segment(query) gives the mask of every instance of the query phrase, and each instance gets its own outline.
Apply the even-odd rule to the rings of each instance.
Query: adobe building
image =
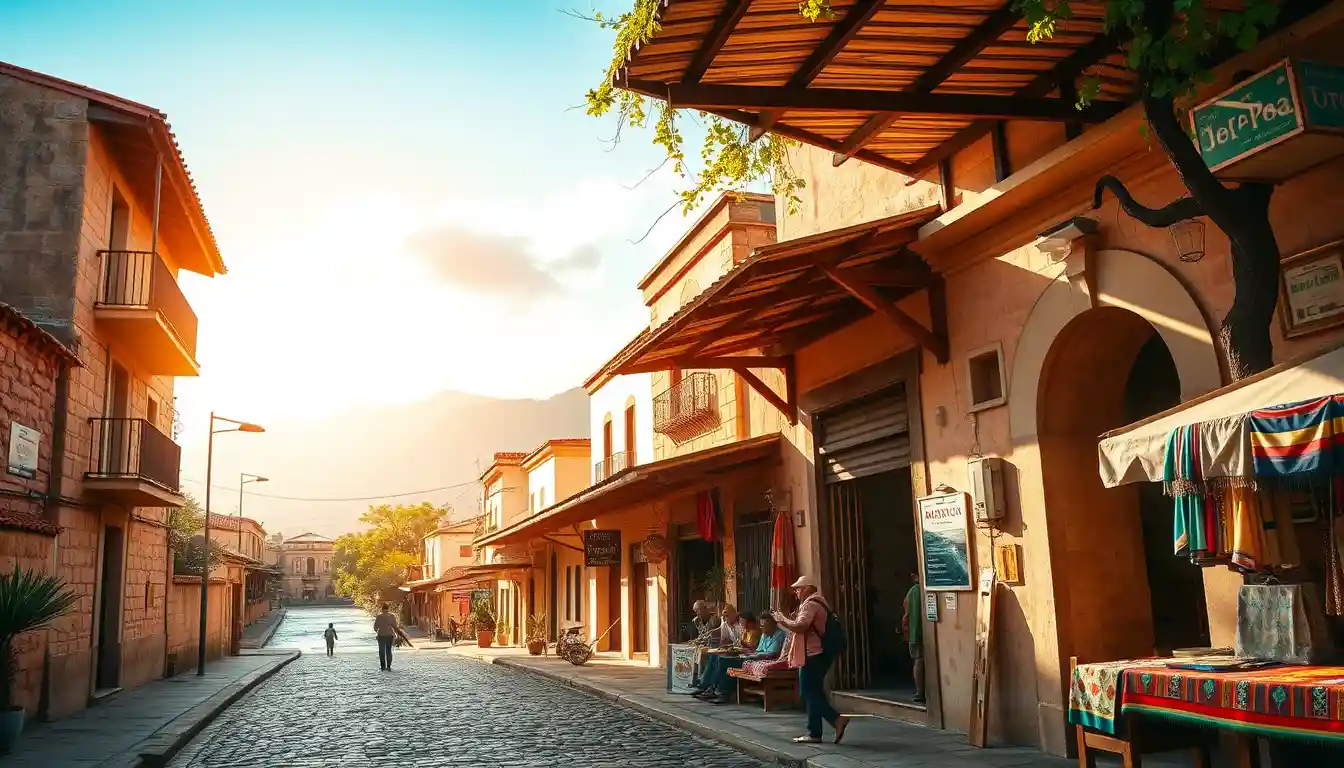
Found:
[[[7,141],[0,171],[0,298],[78,355],[81,364],[56,380],[52,445],[58,455],[44,519],[61,529],[56,545],[57,573],[81,596],[75,610],[48,630],[44,715],[56,717],[84,707],[96,693],[132,687],[162,676],[167,669],[168,589],[172,576],[166,524],[169,510],[185,502],[179,486],[180,448],[172,436],[174,377],[198,375],[196,315],[176,282],[182,270],[210,277],[224,272],[224,265],[183,157],[163,113],[140,103],[0,62],[0,133]]]
[[[1112,173],[1145,205],[1157,209],[1187,194],[1166,155],[1145,137],[1134,75],[1102,29],[1100,4],[1080,4],[1047,47],[1028,43],[1026,23],[1012,9],[958,5],[958,26],[943,24],[926,8],[857,3],[812,24],[765,7],[673,2],[659,4],[659,28],[617,72],[617,85],[688,108],[707,109],[799,141],[790,162],[807,183],[797,210],[778,212],[778,244],[761,247],[611,363],[614,374],[677,370],[691,354],[701,361],[754,354],[780,358],[758,376],[773,392],[748,391],[755,434],[757,407],[769,409],[784,443],[781,458],[802,572],[816,574],[850,627],[849,648],[833,674],[841,709],[865,707],[957,732],[971,730],[977,603],[974,583],[938,589],[933,619],[922,617],[928,703],[911,702],[910,660],[897,633],[907,575],[927,564],[928,527],[920,505],[940,488],[967,492],[977,459],[997,459],[1005,491],[994,517],[965,523],[967,572],[991,569],[1000,577],[992,647],[993,682],[985,711],[990,741],[1035,745],[1062,756],[1074,732],[1067,725],[1069,663],[1144,657],[1157,648],[1232,645],[1240,576],[1223,568],[1200,569],[1172,555],[1171,513],[1157,484],[1104,489],[1098,473],[1098,435],[1228,384],[1227,354],[1216,334],[1235,292],[1228,240],[1207,218],[1169,230],[1146,227],[1123,212],[1110,194],[1093,210],[1097,178]],[[1338,265],[1344,234],[1344,162],[1321,148],[1277,179],[1270,213],[1286,273]],[[1219,65],[1197,103],[1290,56],[1338,64],[1344,2],[1283,3],[1275,35]],[[1340,343],[1339,293],[1298,298],[1284,288],[1272,329],[1277,362]],[[936,90],[1002,99],[997,116],[951,114]],[[1072,110],[1071,90],[1089,75],[1101,75],[1103,111],[1089,115]],[[866,97],[904,87],[905,112],[875,112]],[[859,94],[824,103],[797,83]],[[891,38],[887,29],[920,28],[922,37]],[[1017,568],[996,568],[997,555],[1011,556]],[[1011,116],[1030,102],[1034,119]]]

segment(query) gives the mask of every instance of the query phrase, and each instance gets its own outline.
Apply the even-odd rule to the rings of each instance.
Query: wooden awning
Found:
[[[788,354],[873,312],[881,312],[942,360],[947,357],[946,338],[938,318],[929,329],[894,306],[896,301],[923,288],[940,294],[941,284],[935,274],[907,246],[916,239],[919,228],[939,214],[939,207],[928,207],[850,227],[786,241],[757,249],[752,255],[653,331],[611,364],[615,375],[672,369],[725,369],[782,367]],[[749,350],[764,350],[764,356],[744,356]]]
[[[520,580],[532,566],[530,562],[521,563],[511,562],[488,565],[461,566],[449,569],[444,578],[438,581],[434,591],[440,593],[457,589],[470,588],[484,582],[499,580]]]
[[[1101,0],[1072,0],[1073,15],[1048,41],[1028,42],[1028,26],[1012,0],[832,0],[833,18],[810,22],[801,16],[796,0],[657,0],[658,30],[648,42],[631,51],[615,78],[616,86],[670,102],[673,106],[704,110],[754,127],[753,135],[768,131],[834,151],[837,165],[852,156],[903,173],[919,173],[993,131],[1001,119],[1063,121],[1074,136],[1083,122],[1105,119],[1136,98],[1138,76],[1128,67],[1115,39],[1104,32],[1105,3]],[[1092,107],[1082,113],[1075,108],[1078,83],[1096,77],[1101,88]]]
[[[538,514],[495,532],[477,541],[476,546],[497,546],[564,533],[566,529],[605,514],[652,501],[672,493],[692,490],[698,485],[709,487],[728,474],[759,467],[780,460],[780,434],[772,434],[715,447],[685,455],[624,469],[602,482]]]

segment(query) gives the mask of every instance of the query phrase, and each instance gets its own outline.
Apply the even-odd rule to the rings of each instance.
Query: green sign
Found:
[[[1284,61],[1257,75],[1194,110],[1193,123],[1197,145],[1207,165],[1215,170],[1300,130],[1302,122],[1293,92],[1288,62]]]
[[[1308,126],[1332,129],[1344,129],[1344,67],[1316,62],[1300,62],[1297,66],[1300,76],[1300,94],[1306,113]]]

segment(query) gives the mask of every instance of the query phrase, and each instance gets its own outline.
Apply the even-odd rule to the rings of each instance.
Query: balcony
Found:
[[[102,262],[102,287],[94,308],[101,335],[119,349],[131,351],[141,372],[149,375],[186,376],[200,375],[195,357],[198,325],[197,318],[164,261],[153,251],[99,251]]]
[[[637,464],[634,451],[627,451],[613,454],[600,461],[596,462],[594,466],[594,483],[601,482],[626,469]]]
[[[92,418],[91,467],[84,477],[85,490],[115,502],[129,506],[176,507],[185,503],[179,487],[180,447],[146,420],[131,418]]]
[[[654,398],[654,432],[670,437],[677,445],[686,442],[715,428],[719,423],[720,417],[717,400],[718,387],[716,375],[710,373],[700,372],[689,375]]]

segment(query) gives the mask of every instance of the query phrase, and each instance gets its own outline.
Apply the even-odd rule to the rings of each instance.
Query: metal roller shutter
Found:
[[[910,443],[905,388],[901,386],[876,398],[822,415],[820,422],[818,452],[823,465],[823,479],[825,483],[835,483],[908,467],[911,461]]]

